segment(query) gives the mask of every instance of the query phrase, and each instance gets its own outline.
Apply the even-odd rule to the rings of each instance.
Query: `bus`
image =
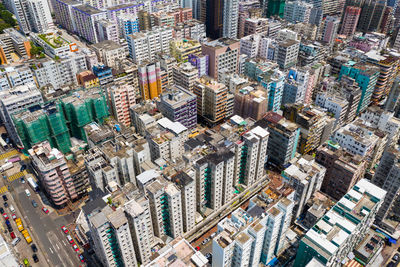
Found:
[[[34,192],[38,192],[39,191],[39,187],[35,179],[31,176],[27,177],[27,180],[30,186]]]

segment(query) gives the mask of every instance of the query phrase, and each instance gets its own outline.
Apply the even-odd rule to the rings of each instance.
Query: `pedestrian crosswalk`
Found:
[[[24,176],[27,175],[27,171],[25,169],[23,172],[19,172],[12,175],[8,177],[8,181],[11,182]]]
[[[0,189],[0,194],[2,194],[8,191],[7,186],[2,186]]]
[[[18,151],[14,149],[14,150],[9,151],[0,155],[0,160],[6,159],[7,158],[15,156],[19,154]]]

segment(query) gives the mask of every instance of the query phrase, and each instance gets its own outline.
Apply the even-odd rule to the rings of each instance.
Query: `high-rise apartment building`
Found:
[[[222,37],[223,35],[223,26],[224,20],[223,16],[224,4],[225,0],[221,0],[209,1],[204,0],[200,2],[203,2],[204,7],[201,13],[203,13],[207,36],[213,39],[217,39]]]
[[[209,123],[212,124],[216,124],[225,119],[227,111],[228,91],[227,87],[223,84],[216,82],[215,80],[204,77],[199,79],[199,82],[193,87],[193,92],[197,97],[197,114]]]
[[[145,100],[152,99],[159,96],[162,92],[162,72],[159,61],[154,63],[146,63],[139,65],[138,69],[139,85],[141,92],[142,99]]]
[[[357,114],[363,112],[368,106],[371,102],[371,98],[376,84],[379,76],[379,69],[371,64],[359,63],[354,63],[353,61],[342,65],[339,76],[339,80],[344,75],[348,76],[356,81],[362,91],[361,98],[359,104],[357,108]]]
[[[386,191],[374,185],[365,179],[362,179],[331,209],[311,228],[301,240],[299,246],[294,264],[295,267],[306,266],[315,257],[326,266],[336,266],[341,262],[346,259],[349,253],[351,253],[356,245],[365,238],[366,233],[373,222],[377,212],[382,204],[386,195]]]
[[[128,266],[137,266],[137,261],[135,255],[135,251],[128,220],[122,208],[120,208],[114,211],[108,205],[99,212],[89,217],[88,219],[94,250],[97,256],[104,266],[119,266],[123,265]]]
[[[297,40],[288,39],[287,40],[280,42],[278,45],[276,60],[279,65],[280,69],[285,69],[289,68],[293,66],[297,63],[300,44]]]
[[[30,84],[18,86],[11,89],[0,92],[0,109],[1,107],[0,113],[1,119],[4,123],[8,133],[12,141],[16,144],[21,144],[19,135],[16,130],[13,122],[12,115],[21,111],[27,107],[33,104],[39,104],[43,103],[43,99],[41,93],[33,83]]]
[[[264,165],[266,158],[267,149],[268,145],[269,133],[267,130],[257,126],[243,135],[242,140],[236,143],[235,148],[236,153],[239,155],[237,164],[236,169],[236,183],[245,185],[250,186],[264,178]]]
[[[304,106],[300,104],[287,104],[284,108],[283,113],[284,117],[289,120],[299,125],[300,129],[300,136],[298,148],[300,152],[304,154],[309,152],[317,148],[329,138],[333,130],[335,119],[328,116],[325,112],[313,107],[308,106]]]
[[[343,20],[342,25],[339,33],[347,36],[351,36],[355,33],[359,18],[360,17],[361,9],[360,7],[352,6],[347,6],[345,11]]]
[[[188,56],[191,54],[196,55],[200,55],[201,53],[201,43],[195,40],[181,39],[175,39],[170,41],[170,52],[172,56],[176,59],[178,63],[183,62],[187,62],[188,60]]]
[[[261,82],[261,86],[265,88],[267,90],[268,94],[268,111],[272,111],[277,112],[280,110],[282,102],[282,97],[284,89],[284,83],[285,77],[283,72],[278,69],[275,69],[271,71],[259,76],[257,79]]]
[[[124,209],[129,226],[131,230],[131,234],[132,238],[137,261],[144,265],[150,262],[152,242],[153,240],[153,229],[150,212],[150,207],[149,200],[144,196],[139,196],[129,201],[124,204]]]
[[[294,200],[296,204],[293,211],[293,215],[297,218],[301,215],[307,202],[312,196],[315,192],[320,190],[326,173],[326,168],[321,165],[317,163],[313,157],[309,155],[305,155],[302,157],[291,160],[292,164],[283,171],[281,175],[282,175],[284,183],[288,183],[295,191],[295,195]]]
[[[267,129],[270,134],[269,137],[267,153],[268,157],[268,161],[272,162],[279,166],[284,166],[288,163],[294,158],[297,148],[300,135],[300,130],[299,126],[292,122],[286,119],[280,115],[274,112],[270,111],[266,115],[261,121],[256,124]]]
[[[106,12],[97,9],[91,6],[86,4],[87,5],[73,6],[71,11],[72,19],[74,22],[75,30],[78,35],[82,37],[86,40],[91,43],[96,43],[100,41],[98,34],[96,30],[96,21],[103,19],[106,19]]]
[[[223,39],[220,39],[205,43],[202,44],[202,55],[208,55],[209,59],[209,75],[217,80],[219,71],[225,69],[232,72],[238,72],[238,64],[240,48],[240,42],[232,39],[221,38]]]
[[[29,154],[32,159],[32,164],[38,175],[40,181],[53,203],[58,207],[63,207],[69,201],[75,200],[78,196],[75,189],[64,155],[57,149],[51,147],[49,142],[46,141],[36,145],[29,149]]]
[[[398,219],[400,184],[400,147],[395,143],[391,143],[386,149],[384,153],[376,170],[375,176],[373,177],[372,181],[374,184],[387,191],[387,194],[381,207],[377,214],[376,220],[383,228],[392,233],[397,229],[398,223]]]
[[[267,4],[267,8],[266,6],[262,6],[262,9],[265,10],[267,17],[276,16],[278,16],[282,18],[284,17],[284,13],[285,5],[286,0],[269,0],[267,1],[263,1],[264,5]]]
[[[40,33],[44,33],[54,28],[54,25],[51,14],[48,1],[46,0],[27,0],[28,11],[28,15],[30,22],[31,27],[30,25],[32,31]]]
[[[107,92],[109,100],[109,105],[116,120],[124,125],[124,126],[129,127],[131,126],[131,121],[129,109],[136,104],[135,92],[135,88],[131,85],[123,83],[114,83],[107,87]]]
[[[161,179],[158,179],[145,186],[145,190],[146,194],[149,199],[152,222],[153,222],[154,235],[160,238],[167,236],[175,238],[183,234],[182,207],[181,192],[174,184]]]
[[[196,174],[196,201],[198,210],[202,211],[206,207],[215,210],[217,210],[232,199],[233,195],[235,154],[227,149],[221,149],[217,151],[204,156],[195,162],[193,166]]]
[[[268,96],[266,92],[262,90],[257,90],[250,86],[245,86],[247,87],[242,88],[235,93],[234,113],[244,118],[250,117],[255,120],[260,120],[267,113],[268,109]]]
[[[179,172],[171,178],[173,183],[177,186],[181,193],[182,207],[182,211],[183,231],[187,232],[193,229],[196,223],[195,219],[196,211],[196,189],[195,172],[192,168],[188,170]]]
[[[196,95],[190,91],[179,86],[175,85],[175,86],[170,87],[161,94],[157,103],[158,108],[163,115],[167,118],[174,122],[179,122],[189,129],[195,128],[197,124],[197,106]]]
[[[100,62],[109,67],[114,68],[118,68],[119,66],[119,62],[120,62],[127,57],[127,55],[126,51],[123,46],[120,45],[116,42],[110,40],[106,40],[95,44],[92,46]]]
[[[358,1],[361,5],[362,8],[357,27],[357,31],[368,32],[379,31],[380,27],[386,6],[386,1],[364,0],[366,1]]]
[[[57,23],[70,32],[74,32],[76,29],[75,21],[73,19],[72,15],[72,11],[73,7],[80,6],[81,4],[82,3],[74,0],[54,0],[53,2],[52,0],[52,5],[54,12],[55,18]]]
[[[108,40],[118,43],[120,39],[119,38],[119,31],[117,22],[111,20],[105,19],[100,19],[95,22],[96,31],[98,36],[98,42],[100,42]]]
[[[321,40],[329,44],[333,44],[336,38],[340,22],[339,18],[331,16],[327,16],[323,21],[323,26],[321,36]]]
[[[238,24],[238,16],[239,0],[224,0],[223,11],[223,22],[222,37],[235,39],[237,38]]]
[[[173,67],[173,80],[175,84],[187,90],[192,91],[194,86],[198,79],[198,69],[190,63],[189,62],[185,62],[180,64]]]
[[[291,23],[298,23],[300,22],[309,23],[310,16],[313,5],[309,3],[297,0],[293,1],[287,1],[285,4],[284,10],[284,14],[283,18],[287,21]]]
[[[6,2],[11,11],[15,16],[22,32],[26,34],[31,31],[39,33],[44,33],[49,30],[54,28],[54,24],[51,15],[49,5],[47,0],[10,0]]]
[[[127,36],[127,40],[129,49],[129,55],[133,60],[134,62],[139,64],[147,60],[152,61],[156,58],[156,54],[162,52],[169,52],[170,42],[172,39],[172,34],[173,30],[169,27],[163,26],[161,27],[155,27],[151,30],[146,31],[142,31]]]
[[[321,189],[325,193],[334,199],[337,200],[343,197],[364,175],[366,167],[365,157],[351,154],[336,144],[336,145],[328,141],[327,143],[317,149],[316,156],[316,161],[326,168],[326,174]]]

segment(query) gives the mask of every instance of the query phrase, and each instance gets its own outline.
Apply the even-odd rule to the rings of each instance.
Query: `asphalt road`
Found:
[[[12,182],[12,185],[14,190],[13,195],[22,214],[22,216],[33,235],[33,241],[45,254],[48,264],[51,266],[57,267],[84,266],[80,261],[78,257],[79,254],[73,250],[61,228],[62,225],[67,225],[70,223],[64,217],[60,217],[54,212],[46,214],[41,210],[42,204],[39,195],[33,192],[26,183],[22,184],[19,179]],[[36,208],[33,207],[31,202],[34,199],[40,205]],[[24,190],[29,188],[31,195],[30,197],[26,196]],[[40,242],[36,241],[37,237]]]

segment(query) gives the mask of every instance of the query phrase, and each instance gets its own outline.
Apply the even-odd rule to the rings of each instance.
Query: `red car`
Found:
[[[7,221],[9,218],[7,214],[8,213],[3,213],[3,216]]]
[[[84,257],[81,255],[79,255],[79,258],[82,263],[86,262],[84,261]]]
[[[16,214],[12,214],[12,219],[14,220],[18,219],[17,218]]]
[[[68,230],[65,226],[62,226],[61,228],[64,233],[67,234],[68,234],[69,231]]]
[[[198,246],[194,249],[197,251],[201,250],[200,249],[200,247]]]
[[[70,235],[67,235],[67,238],[70,244],[73,244],[74,242],[74,241]]]
[[[78,252],[79,250],[78,246],[75,244],[72,245],[72,246],[75,252]]]
[[[10,235],[12,239],[15,239],[16,237],[14,233],[15,232],[10,232]]]
[[[46,214],[50,213],[49,212],[49,210],[47,208],[43,207],[42,206],[42,211]]]

